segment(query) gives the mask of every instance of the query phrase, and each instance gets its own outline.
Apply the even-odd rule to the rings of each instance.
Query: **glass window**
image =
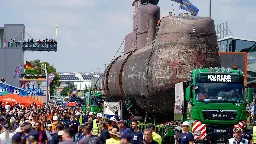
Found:
[[[198,89],[196,89],[196,97],[197,101],[208,102],[243,102],[243,84],[233,83],[197,83]]]

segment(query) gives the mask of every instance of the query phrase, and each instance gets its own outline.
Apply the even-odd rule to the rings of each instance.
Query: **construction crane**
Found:
[[[180,4],[180,8],[191,13],[192,16],[197,16],[198,14],[199,9],[193,4],[188,0],[170,0]],[[140,3],[141,4],[148,4],[148,3],[156,5],[159,3],[159,0],[133,0],[133,7],[136,4]]]

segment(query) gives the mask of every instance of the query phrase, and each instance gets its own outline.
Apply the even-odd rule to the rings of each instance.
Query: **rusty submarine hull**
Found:
[[[122,100],[127,99],[131,100],[134,105],[142,110],[149,115],[151,114],[155,117],[164,120],[168,120],[172,119],[174,108],[174,97],[175,92],[174,88],[176,83],[187,80],[192,70],[196,68],[207,67],[212,67],[219,66],[220,62],[218,54],[217,41],[214,22],[211,18],[190,16],[186,15],[178,16],[167,16],[161,19],[160,27],[156,25],[160,18],[160,8],[157,4],[148,4],[134,4],[133,31],[126,36],[125,39],[124,54],[114,59],[106,68],[103,80],[103,87],[106,97]]]

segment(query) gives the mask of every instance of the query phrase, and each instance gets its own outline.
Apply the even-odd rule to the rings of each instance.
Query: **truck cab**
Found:
[[[247,102],[252,102],[252,90],[246,87],[244,80],[244,75],[242,71],[228,68],[206,68],[204,69],[194,69],[191,74],[189,81],[176,84],[175,93],[175,108],[174,113],[179,115],[182,111],[181,119],[189,121],[191,124],[191,131],[194,135],[195,141],[210,141],[214,143],[226,142],[229,138],[233,137],[233,130],[236,126],[241,128],[245,125],[246,115],[246,106]],[[177,104],[181,110],[177,110]]]

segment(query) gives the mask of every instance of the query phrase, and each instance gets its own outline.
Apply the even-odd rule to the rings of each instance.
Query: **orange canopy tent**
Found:
[[[66,107],[76,107],[77,105],[77,103],[75,102],[68,102],[67,104],[66,102]]]
[[[22,97],[26,100],[31,101],[33,103],[34,102],[37,106],[41,106],[44,105],[40,102],[28,96],[26,96]]]
[[[21,104],[22,105],[28,106],[33,103],[30,101],[26,101],[23,97],[16,94],[8,94],[0,97],[0,102],[1,100],[4,106],[6,102],[10,103],[11,104],[15,104],[16,102]]]

